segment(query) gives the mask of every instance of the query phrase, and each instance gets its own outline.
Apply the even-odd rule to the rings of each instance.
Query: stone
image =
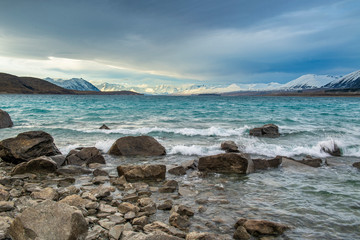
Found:
[[[7,233],[11,223],[12,223],[13,219],[9,217],[5,216],[0,216],[0,239],[5,239],[5,240],[9,239],[7,235]]]
[[[56,163],[58,167],[58,168],[62,166],[62,164],[63,166],[66,159],[66,157],[65,156],[60,154],[61,155],[50,156],[51,159],[56,162]]]
[[[282,224],[264,220],[258,220],[240,219],[235,225],[236,229],[239,229],[239,227],[244,227],[248,233],[254,236],[269,235],[279,235],[283,234],[285,230],[289,229],[289,226]]]
[[[288,157],[278,156],[277,157],[281,158],[282,163],[281,165],[283,169],[288,169],[286,168],[292,169],[305,170],[309,170],[314,168],[312,167],[294,159]]]
[[[148,225],[148,220],[149,220],[147,216],[141,216],[143,217],[134,218],[132,221],[132,225],[138,225],[144,227],[147,223]]]
[[[164,165],[123,165],[117,167],[118,174],[121,178],[121,176],[125,176],[126,180],[129,181],[150,180],[163,180],[165,179],[166,171],[166,166]]]
[[[21,133],[14,138],[5,139],[0,142],[0,157],[3,161],[8,162],[15,163],[15,164],[28,161],[35,158],[43,156],[52,156],[56,155],[61,154],[57,147],[55,146],[54,141],[51,135],[45,132],[41,131],[32,131],[28,132]]]
[[[159,192],[162,193],[171,193],[175,192],[178,188],[178,182],[174,180],[167,180],[169,181],[165,181],[162,187],[159,188]]]
[[[107,125],[103,124],[99,129],[107,130],[111,130],[110,129]]]
[[[196,170],[198,166],[198,161],[197,159],[195,160],[189,160],[182,163],[181,166],[182,166],[186,169],[185,170],[191,169]]]
[[[124,215],[124,219],[129,220],[134,219],[136,215],[135,212],[131,211],[129,212],[128,212]]]
[[[233,238],[239,240],[247,240],[251,238],[251,236],[243,226],[239,226],[239,228],[238,226],[234,233]]]
[[[62,240],[81,239],[85,239],[88,229],[86,221],[81,212],[66,204],[54,202],[50,200],[46,200],[34,207],[29,207],[16,217],[9,229],[9,235],[14,239],[20,240],[33,239],[53,239]]]
[[[21,163],[17,165],[12,169],[11,174],[11,175],[15,175],[29,173],[52,173],[56,172],[57,168],[57,164],[51,158],[44,156],[43,156],[30,160],[31,161]]]
[[[10,201],[0,201],[0,212],[10,211],[13,210],[15,205],[14,206],[14,202]]]
[[[302,163],[309,166],[317,168],[317,167],[321,167],[322,165],[322,160],[319,158],[312,158],[311,156],[307,156],[307,157],[300,161]]]
[[[122,225],[116,225],[112,227],[111,227],[109,231],[109,237],[117,240],[121,238],[120,237],[124,229],[124,226]]]
[[[75,149],[70,151],[66,158],[64,165],[77,165],[81,166],[82,165],[86,165],[86,166],[92,163],[97,163],[104,164],[106,163],[104,158],[101,153],[97,148],[93,147],[84,147],[79,150]]]
[[[182,231],[179,230],[174,227],[168,225],[164,223],[159,221],[158,221],[153,222],[153,223],[145,225],[143,229],[145,233],[150,233],[160,231],[170,235],[175,236],[181,238],[185,238],[186,236],[186,234]]]
[[[341,150],[338,145],[334,142],[332,140],[331,146],[327,145],[325,145],[321,146],[321,151],[329,154],[332,156],[341,156],[342,154]]]
[[[180,215],[187,216],[194,216],[194,211],[191,209],[192,208],[184,205],[179,205],[176,210],[176,212],[180,214]]]
[[[239,152],[238,147],[235,142],[231,141],[224,141],[226,142],[222,142],[221,145],[221,149],[228,153],[229,152]]]
[[[282,158],[280,157],[275,157],[275,158],[267,160],[265,159],[252,159],[254,165],[254,169],[257,170],[265,170],[271,168],[277,168],[281,165],[282,161]]]
[[[221,235],[205,232],[200,233],[196,232],[191,232],[186,235],[186,240],[224,240],[227,238],[223,238]]]
[[[116,190],[112,187],[107,187],[100,185],[102,186],[100,186],[96,188],[91,190],[90,193],[96,197],[97,198],[103,198],[107,197],[111,195],[111,192],[113,192]]]
[[[273,124],[266,124],[261,127],[250,129],[250,135],[253,136],[260,137],[264,137],[275,138],[280,136],[278,126],[277,126]]]
[[[63,166],[57,170],[58,175],[59,174],[66,175],[76,175],[91,174],[92,172],[92,171],[81,166],[73,165],[66,165],[68,166]]]
[[[116,225],[115,223],[110,221],[107,219],[103,219],[98,222],[100,226],[104,228],[105,229],[109,230],[111,228]]]
[[[8,113],[7,112],[0,109],[0,129],[3,128],[9,128],[13,126],[13,123]]]
[[[119,186],[123,186],[128,183],[125,178],[125,176],[120,176],[122,177],[117,177],[115,178],[111,177],[110,180],[110,184],[112,185]]]
[[[190,222],[187,216],[183,216],[177,213],[178,212],[174,212],[170,215],[169,220],[170,225],[175,227],[181,230],[186,231],[190,225]]]
[[[111,155],[124,156],[159,156],[166,155],[165,149],[157,140],[152,137],[148,136],[139,136],[135,137],[131,136],[127,136],[129,137],[124,137],[120,138],[113,144],[108,153]]]
[[[250,172],[253,164],[250,158],[247,154],[239,153],[227,153],[225,154],[221,154],[203,157],[200,158],[198,167],[199,171],[206,172],[229,173],[236,173],[245,174]]]
[[[104,170],[99,169],[95,169],[93,172],[93,174],[95,177],[98,176],[108,176],[108,173]]]
[[[170,168],[168,171],[168,173],[175,175],[182,176],[180,175],[185,175],[186,173],[186,169],[182,166],[175,166],[177,167]]]
[[[98,176],[94,177],[91,181],[94,185],[104,184],[105,182],[109,181],[109,177],[107,176]]]
[[[59,195],[56,190],[50,187],[48,187],[42,190],[37,192],[33,192],[31,193],[31,197],[34,199],[51,200],[57,200],[59,197]]]
[[[158,205],[157,209],[162,210],[171,210],[173,206],[173,201],[171,200],[166,200],[163,202],[159,205]]]
[[[136,202],[139,198],[139,196],[135,193],[131,193],[133,194],[128,194],[123,197],[122,200],[122,201],[131,202]]]
[[[12,190],[16,190],[14,189],[13,188],[10,192],[10,193],[4,189],[0,189],[0,201],[5,201],[9,200],[11,193]]]
[[[356,162],[351,165],[354,167],[360,169],[360,162]]]
[[[140,211],[139,207],[136,206],[130,203],[126,202],[121,202],[123,203],[119,204],[118,208],[120,213],[125,214],[131,211],[136,213]]]
[[[90,201],[86,199],[84,199],[78,195],[75,194],[73,195],[68,196],[58,202],[60,203],[67,204],[67,205],[72,206],[79,208],[84,208]]]

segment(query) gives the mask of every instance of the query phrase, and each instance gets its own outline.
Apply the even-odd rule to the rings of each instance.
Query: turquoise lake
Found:
[[[195,199],[210,198],[207,212],[194,216],[192,227],[196,230],[228,233],[237,218],[242,217],[263,219],[282,222],[294,227],[279,239],[360,239],[360,171],[350,165],[360,160],[360,98],[280,97],[234,97],[200,96],[179,97],[171,96],[83,96],[61,95],[0,95],[0,109],[8,111],[14,123],[14,128],[0,129],[0,140],[13,137],[22,132],[36,130],[46,131],[54,137],[55,143],[63,154],[67,154],[71,149],[82,146],[94,146],[106,153],[115,140],[124,136],[151,135],[166,147],[167,157],[148,159],[130,159],[116,158],[106,155],[107,164],[106,168],[115,174],[115,166],[125,163],[140,163],[149,162],[164,163],[169,166],[203,156],[224,153],[220,148],[221,141],[234,140],[242,150],[255,158],[269,158],[280,155],[301,159],[307,155],[327,159],[330,164],[310,171],[282,168],[258,172],[244,176],[216,174],[204,178],[188,175],[181,177],[168,176],[189,187],[193,193],[181,200],[197,209]],[[281,137],[272,139],[249,137],[249,129],[268,123],[273,123],[279,126]],[[332,157],[321,151],[322,147],[331,145],[337,143],[343,153],[343,157]],[[101,124],[106,124],[111,130],[99,130]],[[220,217],[224,221],[213,221]],[[205,224],[209,220],[213,226]],[[159,219],[166,217],[159,215]]]

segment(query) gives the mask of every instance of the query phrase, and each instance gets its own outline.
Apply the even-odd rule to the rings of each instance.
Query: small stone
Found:
[[[110,213],[112,214],[117,212],[118,210],[118,208],[117,207],[113,207],[109,205],[105,204],[100,204],[99,207],[99,211],[105,213]]]
[[[125,219],[127,220],[134,219],[136,215],[135,212],[131,211],[129,212],[127,212],[124,216]]]
[[[132,225],[128,222],[124,225],[124,227],[123,231],[132,231],[133,229]]]
[[[14,202],[10,201],[0,201],[0,212],[10,211],[14,209]]]
[[[120,213],[125,214],[131,211],[136,212],[138,212],[140,210],[139,207],[136,206],[132,204],[127,202],[125,202],[121,203],[118,207],[118,208],[120,212]]]
[[[203,206],[199,206],[198,211],[199,213],[203,213],[206,212],[207,208]]]
[[[165,200],[164,202],[159,205],[158,205],[157,209],[162,210],[171,210],[173,205],[173,201],[171,200]]]
[[[234,233],[233,238],[239,240],[247,240],[251,238],[251,235],[246,231],[245,227],[241,226],[239,226]]]
[[[186,173],[186,169],[182,166],[175,166],[177,167],[170,168],[168,171],[168,173],[175,175],[182,176],[180,175],[185,175]]]
[[[10,194],[9,192],[3,189],[0,189],[0,201],[5,201],[9,200]],[[13,188],[12,190],[14,190]]]
[[[120,176],[122,177],[110,178],[110,184],[117,186],[123,186],[128,183],[125,178],[125,176]]]
[[[96,185],[103,184],[108,181],[109,181],[109,177],[107,176],[97,176],[93,178],[91,182]]]
[[[179,205],[176,212],[180,214],[181,215],[186,216],[184,215],[188,216],[192,216],[194,215],[194,211],[191,208],[184,205]]]
[[[110,130],[110,128],[105,124],[104,124],[98,129],[106,130]]]
[[[35,199],[50,200],[57,200],[59,196],[59,195],[55,189],[49,187],[37,192],[33,192],[31,193],[31,197]]]
[[[9,192],[11,197],[13,198],[17,198],[21,196],[22,195],[22,191],[17,189],[13,189]]]
[[[144,228],[143,227],[145,233],[150,233],[160,231],[176,237],[185,238],[186,236],[186,234],[182,231],[181,231],[174,227],[168,225],[164,223],[159,221],[158,221],[153,222],[153,223],[145,225]]]
[[[131,202],[136,202],[139,198],[139,197],[136,193],[132,193],[132,194],[125,195],[122,199],[122,201]]]
[[[221,149],[227,152],[239,152],[238,147],[235,142],[231,141],[224,141],[226,142],[222,142],[221,145]]]
[[[175,212],[174,212],[170,215],[169,220],[170,225],[171,225],[181,230],[187,230],[190,225],[190,223],[187,216],[182,216],[179,214]]]
[[[124,229],[124,225],[117,225],[113,226],[111,229],[110,227],[109,233],[109,237],[117,240],[119,239]]]
[[[96,176],[108,176],[108,173],[104,170],[99,169],[95,169],[93,172],[93,175]]]
[[[132,225],[139,225],[143,227],[144,226],[147,224],[148,224],[148,217],[146,216],[141,216],[143,217],[134,218],[132,222]]]
[[[108,229],[108,230],[114,226],[115,226],[115,223],[111,222],[107,219],[103,219],[98,222],[100,226],[104,227],[102,228]]]
[[[159,192],[162,193],[170,193],[175,192],[178,188],[178,182],[174,180],[169,180],[165,182],[162,187],[159,188]]]

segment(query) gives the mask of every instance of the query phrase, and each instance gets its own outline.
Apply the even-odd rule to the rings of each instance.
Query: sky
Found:
[[[179,1],[163,0],[80,0],[76,1],[60,0],[0,0],[0,71],[21,76],[61,78],[83,78],[92,82],[126,83],[151,85],[166,84],[170,85],[191,84],[220,84],[224,85],[239,84],[268,83],[272,82],[285,83],[307,73],[318,74],[343,75],[360,69],[360,0],[183,0]]]

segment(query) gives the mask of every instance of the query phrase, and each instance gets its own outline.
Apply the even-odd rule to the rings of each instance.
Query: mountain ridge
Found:
[[[55,79],[48,77],[43,80],[45,80],[63,88],[71,90],[86,91],[95,91],[100,92],[100,90],[91,83],[81,78],[61,79]]]

